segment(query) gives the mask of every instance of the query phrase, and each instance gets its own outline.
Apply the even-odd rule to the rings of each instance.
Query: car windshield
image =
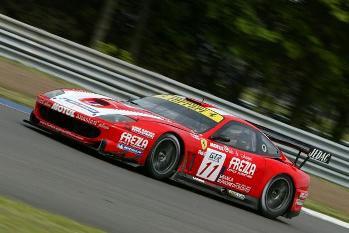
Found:
[[[202,133],[214,127],[223,120],[224,117],[210,109],[204,107],[191,101],[179,96],[167,95],[158,95],[160,96],[148,97],[132,101],[132,103],[136,104],[140,107],[150,111],[158,114],[162,116],[185,126],[199,133]]]

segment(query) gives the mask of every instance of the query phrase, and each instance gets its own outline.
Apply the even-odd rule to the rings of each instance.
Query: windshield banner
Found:
[[[192,110],[201,114],[209,118],[218,123],[222,121],[224,117],[218,113],[212,110],[205,107],[201,106],[182,97],[173,95],[157,95],[156,97],[172,102]]]

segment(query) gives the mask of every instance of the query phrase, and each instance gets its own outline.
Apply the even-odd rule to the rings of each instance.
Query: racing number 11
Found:
[[[199,174],[200,176],[209,168],[212,163],[213,162],[208,162],[206,165]],[[205,177],[208,178],[209,178],[212,174],[219,166],[220,165],[217,165],[213,166],[213,168],[211,172]]]
[[[216,180],[221,170],[225,160],[226,154],[222,152],[208,148],[205,154],[201,164],[197,172],[196,176],[199,177],[209,180],[214,181]]]

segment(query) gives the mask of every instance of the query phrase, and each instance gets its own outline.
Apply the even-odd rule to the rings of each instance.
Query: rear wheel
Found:
[[[285,213],[291,204],[293,198],[294,188],[292,181],[289,176],[283,175],[279,175],[270,180],[264,188],[260,202],[261,206],[261,211],[263,215],[269,218],[275,218]]]
[[[170,134],[166,134],[161,136],[154,145],[151,152],[148,156],[146,163],[146,168],[150,176],[151,176],[157,179],[165,179],[170,177],[174,173],[177,168],[180,161],[180,144],[178,140],[174,135]]]

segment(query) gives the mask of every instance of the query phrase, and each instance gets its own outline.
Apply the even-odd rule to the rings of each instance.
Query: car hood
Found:
[[[84,91],[76,90],[64,90],[65,93],[50,99],[56,103],[83,114],[88,116],[97,118],[104,115],[117,114],[127,116],[137,120],[156,122],[163,124],[170,125],[174,127],[189,131],[191,130],[177,123],[157,114],[147,110],[137,107],[137,105],[128,104],[124,102],[117,101],[111,98],[102,95]]]

